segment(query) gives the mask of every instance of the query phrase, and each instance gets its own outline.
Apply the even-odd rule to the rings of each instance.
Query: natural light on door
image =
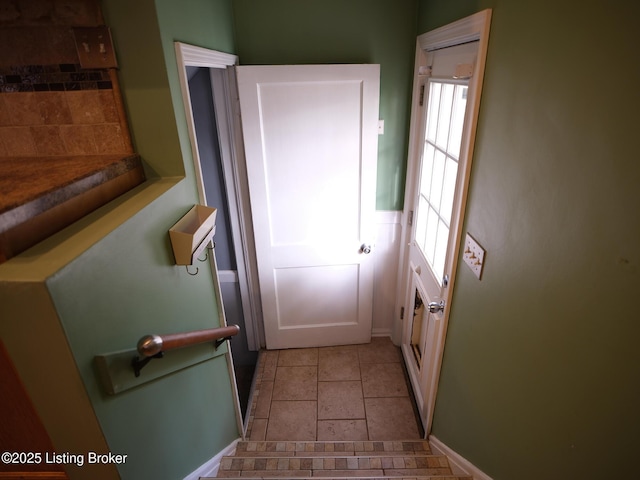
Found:
[[[415,240],[426,260],[432,269],[438,282],[442,282],[444,271],[458,168],[458,164],[467,98],[467,88],[465,84],[437,81],[430,81],[429,86],[427,119],[420,186]]]

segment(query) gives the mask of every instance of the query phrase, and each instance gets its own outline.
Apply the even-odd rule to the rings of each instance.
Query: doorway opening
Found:
[[[218,312],[227,324],[239,324],[241,333],[230,342],[230,351],[226,355],[234,390],[238,394],[236,407],[239,428],[246,429],[253,376],[263,336],[260,326],[259,290],[251,258],[246,252],[253,251],[250,214],[243,163],[237,160],[243,154],[242,139],[237,137],[239,119],[234,110],[235,87],[234,68],[238,59],[233,55],[176,42],[175,46],[186,118],[191,144],[199,203],[218,208],[215,256],[208,256],[217,274],[214,280],[222,305]]]
[[[228,324],[236,324],[240,326],[240,333],[231,340],[234,368],[242,415],[246,415],[252,381],[257,360],[258,353],[249,349],[241,295],[238,281],[236,256],[233,246],[233,235],[231,227],[227,187],[225,183],[221,153],[218,123],[214,107],[214,96],[220,92],[215,92],[211,80],[212,76],[222,76],[224,71],[204,67],[186,66],[190,100],[196,134],[206,205],[217,208],[215,244],[215,252],[225,316]]]

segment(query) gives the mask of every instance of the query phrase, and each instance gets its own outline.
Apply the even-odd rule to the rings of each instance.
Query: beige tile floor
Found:
[[[262,351],[256,373],[256,382],[246,437],[251,440],[310,441],[408,440],[421,438],[410,393],[404,373],[400,351],[388,338],[373,338],[370,344],[330,347],[267,351]]]

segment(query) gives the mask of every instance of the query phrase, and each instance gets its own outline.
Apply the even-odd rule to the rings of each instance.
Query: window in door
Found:
[[[467,98],[467,88],[465,84],[434,80],[429,82],[428,107],[421,176],[419,190],[419,198],[416,225],[416,243],[433,271],[438,282],[442,282],[444,271],[458,168],[458,164]]]

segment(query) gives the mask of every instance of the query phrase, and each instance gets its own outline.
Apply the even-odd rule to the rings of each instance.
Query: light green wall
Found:
[[[206,264],[198,265],[199,275],[190,277],[185,268],[174,266],[167,230],[183,214],[193,195],[183,181],[129,220],[76,260],[50,278],[47,284],[95,411],[111,451],[129,455],[127,463],[118,468],[123,479],[168,479],[182,478],[209,459],[238,436],[228,373],[224,355],[114,396],[105,396],[96,374],[93,356],[132,348],[141,336],[151,333],[174,333],[219,326],[213,281]]]
[[[48,283],[82,375],[110,448],[123,453],[131,452],[128,462],[119,469],[123,479],[169,479],[182,478],[211,458],[238,436],[230,379],[224,357],[219,357],[113,397],[106,397],[100,390],[92,363],[94,355],[129,348],[145,333],[177,332],[219,326],[212,275],[206,263],[199,265],[199,274],[191,277],[184,268],[174,265],[167,231],[197,200],[190,149],[179,87],[173,42],[177,40],[227,52],[234,48],[230,1],[193,0],[186,2],[104,0],[103,7],[107,23],[112,28],[120,65],[119,76],[136,149],[155,173],[161,176],[186,174],[186,178],[111,233],[102,241],[53,277]]]
[[[381,65],[380,118],[385,120],[385,134],[379,137],[377,204],[379,210],[402,210],[406,164],[407,136],[415,44],[416,0],[271,0],[257,2],[253,0],[234,0],[233,5],[236,30],[237,50],[241,64],[377,63]]]
[[[171,95],[184,165],[188,177],[194,182],[195,176],[191,145],[188,132],[179,80],[174,43],[177,41],[188,44],[228,53],[234,53],[234,36],[231,0],[189,0],[176,2],[175,0],[156,0],[156,5],[160,30],[160,36]]]
[[[133,3],[119,0],[103,0],[102,4],[106,22],[111,29],[119,67],[118,78],[123,94],[135,151],[143,158],[149,176],[181,176],[185,174],[183,163],[179,161],[181,153],[176,123],[172,121],[174,113],[171,97],[167,95],[169,80],[164,55],[154,0],[140,0]]]
[[[135,149],[141,156],[152,175],[164,177],[176,175],[192,177],[193,165],[189,140],[178,76],[174,44],[177,41],[233,54],[234,46],[233,21],[230,0],[186,0],[178,2],[170,0],[140,0],[133,2],[122,0],[103,0],[103,9],[107,23],[111,28],[119,66],[118,76],[124,97]]]
[[[478,1],[420,0],[419,34],[485,8],[493,8],[493,19],[465,227],[487,251],[483,278],[479,282],[464,264],[459,266],[432,433],[496,480],[569,478],[592,479],[633,476],[638,468],[628,463],[638,449],[640,356],[637,345],[640,332],[637,298],[640,291],[640,167],[636,144],[640,73],[636,31],[640,10],[635,2],[557,2],[550,0],[491,0]]]

